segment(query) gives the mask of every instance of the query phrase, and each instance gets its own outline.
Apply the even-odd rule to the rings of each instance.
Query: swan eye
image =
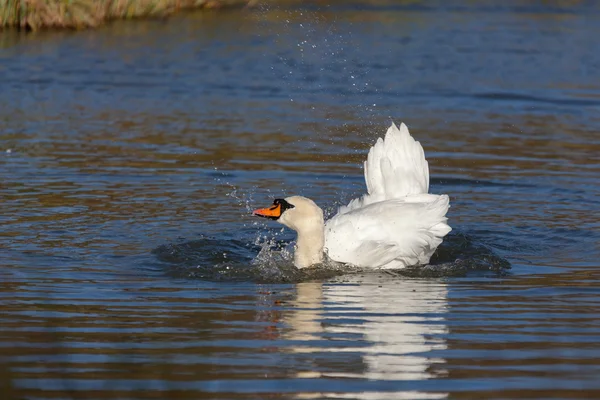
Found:
[[[275,199],[273,203],[273,207],[281,207],[281,213],[282,213],[288,209],[290,209],[296,207],[283,199]]]

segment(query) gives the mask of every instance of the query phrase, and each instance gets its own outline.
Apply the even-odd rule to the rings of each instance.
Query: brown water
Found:
[[[5,398],[50,399],[216,398],[220,399],[307,398],[371,399],[430,398],[600,398],[600,51],[600,4],[574,1],[478,2],[461,1],[450,7],[444,2],[406,2],[346,3],[327,8],[307,7],[185,15],[166,21],[121,22],[95,31],[23,35],[0,32],[0,183],[2,207],[0,253],[0,386]],[[393,120],[406,122],[414,136],[423,143],[431,170],[433,192],[451,195],[450,223],[454,230],[438,257],[442,264],[420,272],[360,273],[321,271],[301,276],[267,250],[252,262],[268,238],[286,244],[293,236],[275,224],[251,218],[248,211],[286,193],[311,197],[329,211],[364,190],[360,165],[369,147]]]

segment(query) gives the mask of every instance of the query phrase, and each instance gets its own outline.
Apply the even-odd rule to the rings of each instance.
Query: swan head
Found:
[[[323,211],[310,199],[300,196],[293,196],[283,199],[275,199],[271,207],[254,210],[253,215],[275,220],[280,223],[294,230],[299,233],[313,231],[317,229],[323,231],[324,223]]]
[[[297,232],[297,241],[294,254],[294,263],[297,268],[305,268],[323,262],[324,236],[324,222],[323,211],[311,200],[307,198],[299,196],[292,196],[284,199],[275,199],[271,207],[256,210],[252,213],[257,216],[273,219]]]

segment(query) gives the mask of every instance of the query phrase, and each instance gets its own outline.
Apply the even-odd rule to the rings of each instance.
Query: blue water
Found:
[[[0,191],[2,199],[0,255],[0,383],[9,398],[321,398],[368,399],[463,398],[599,398],[600,212],[600,57],[596,39],[600,33],[600,6],[590,2],[461,2],[449,6],[442,2],[349,2],[337,5],[292,5],[217,13],[190,13],[162,21],[123,22],[83,32],[0,33]],[[425,149],[432,176],[431,192],[450,194],[449,224],[455,229],[438,256],[436,268],[378,273],[337,270],[300,274],[269,251],[265,263],[254,260],[265,243],[287,244],[293,235],[273,222],[251,217],[250,211],[284,195],[299,194],[312,198],[328,212],[364,192],[361,166],[368,149],[392,121],[404,121]]]

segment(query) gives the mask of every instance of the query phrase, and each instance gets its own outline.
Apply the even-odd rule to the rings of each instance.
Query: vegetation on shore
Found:
[[[116,19],[128,19],[142,17],[164,17],[183,9],[216,8],[250,5],[253,0],[0,0],[0,29],[15,28],[27,30],[36,30],[44,28],[63,28],[80,29],[98,26],[109,20]]]

